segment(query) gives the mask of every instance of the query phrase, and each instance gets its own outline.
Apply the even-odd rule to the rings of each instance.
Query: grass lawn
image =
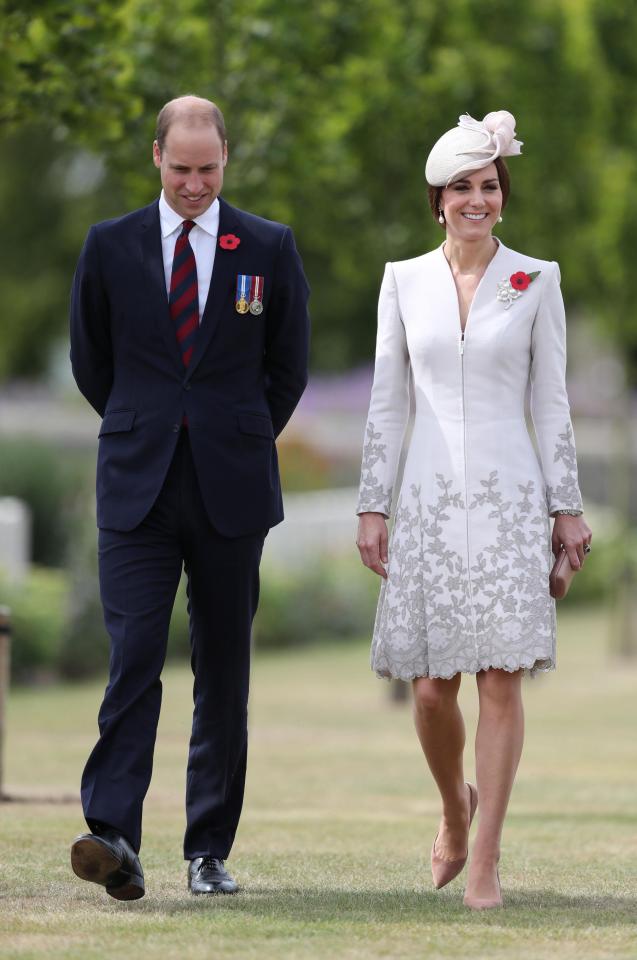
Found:
[[[250,761],[244,814],[229,867],[244,888],[237,897],[193,898],[187,895],[181,849],[185,771],[190,713],[190,674],[182,667],[167,669],[153,783],[147,799],[143,851],[147,895],[128,905],[109,899],[101,888],[76,880],[69,867],[68,842],[84,827],[76,794],[80,772],[96,733],[95,716],[103,684],[14,691],[10,697],[5,762],[5,790],[17,799],[0,807],[0,958],[195,958],[468,958],[528,958],[532,960],[637,957],[637,666],[606,661],[609,624],[603,613],[587,611],[561,616],[558,671],[525,683],[527,741],[506,827],[501,872],[506,909],[477,915],[462,907],[463,875],[439,893],[432,889],[427,859],[438,818],[438,802],[415,738],[408,706],[389,703],[388,687],[368,672],[366,644],[257,656],[253,670]],[[475,683],[467,676],[461,688],[470,739],[475,727]],[[473,775],[473,757],[467,751],[467,775]]]

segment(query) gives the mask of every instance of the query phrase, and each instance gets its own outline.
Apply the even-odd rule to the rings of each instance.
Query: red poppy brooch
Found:
[[[222,235],[219,239],[219,244],[222,249],[229,250],[235,250],[239,245],[241,241],[239,237],[231,233]]]
[[[516,299],[518,299],[521,295],[537,277],[541,271],[536,271],[529,273],[522,271],[517,271],[511,275],[509,279],[500,281],[497,285],[497,290],[496,299],[504,303],[505,309],[508,309]]]

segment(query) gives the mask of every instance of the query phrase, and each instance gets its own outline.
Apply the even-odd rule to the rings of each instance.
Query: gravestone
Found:
[[[25,503],[16,497],[0,497],[0,581],[5,580],[11,583],[19,583],[24,580],[28,572],[30,557],[30,531],[31,526],[29,509]]]

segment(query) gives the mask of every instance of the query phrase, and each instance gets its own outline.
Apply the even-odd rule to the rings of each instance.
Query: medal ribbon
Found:
[[[263,295],[263,277],[259,276],[251,276],[250,297],[250,302],[257,301],[261,304]]]
[[[237,284],[236,303],[243,299],[247,301],[248,295],[250,277],[247,275],[237,275]]]

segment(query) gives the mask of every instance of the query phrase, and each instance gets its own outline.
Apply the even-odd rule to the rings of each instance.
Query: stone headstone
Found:
[[[31,521],[29,509],[23,501],[14,497],[0,497],[0,579],[5,579],[12,583],[18,583],[25,579],[28,572],[30,560]]]

